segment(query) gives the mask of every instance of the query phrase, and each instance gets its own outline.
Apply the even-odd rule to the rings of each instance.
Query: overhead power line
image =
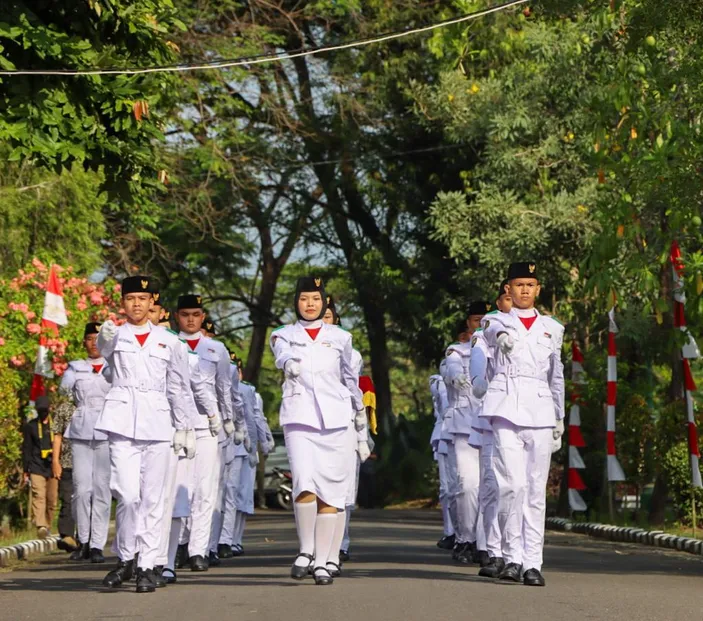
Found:
[[[294,52],[286,52],[195,63],[178,64],[141,68],[137,67],[72,70],[66,69],[30,69],[0,70],[0,75],[8,76],[29,75],[52,76],[85,76],[96,75],[139,74],[221,69],[242,66],[248,66],[297,58],[346,49],[362,47],[381,42],[398,39],[473,20],[528,2],[530,0],[513,0],[483,10],[424,26],[331,45],[299,50]]]

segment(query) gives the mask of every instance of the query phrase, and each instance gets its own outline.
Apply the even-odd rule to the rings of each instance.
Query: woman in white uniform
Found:
[[[313,576],[317,585],[330,585],[334,581],[327,567],[338,521],[338,512],[344,511],[352,470],[349,465],[354,459],[355,418],[367,418],[352,363],[352,336],[337,326],[324,324],[322,320],[327,307],[325,290],[321,278],[304,277],[298,280],[294,306],[298,322],[274,330],[269,341],[278,366],[285,374],[279,424],[283,427],[293,480],[294,506],[300,550],[291,569],[291,578],[302,579],[308,574],[314,559]]]

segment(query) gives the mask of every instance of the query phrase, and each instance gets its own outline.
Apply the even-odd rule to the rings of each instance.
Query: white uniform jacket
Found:
[[[223,344],[208,337],[201,336],[193,352],[198,355],[196,360],[191,354],[189,358],[191,370],[197,365],[199,374],[199,381],[205,388],[208,394],[207,405],[196,400],[200,417],[195,429],[204,430],[209,428],[208,417],[220,415],[221,420],[229,420],[233,418],[232,395],[231,385],[232,379],[229,354]]]
[[[435,421],[430,441],[433,451],[437,452],[441,436],[441,432],[444,412],[448,406],[447,393],[446,387],[440,374],[431,375],[429,382],[432,398]]]
[[[263,402],[256,391],[255,387],[247,382],[241,381],[240,386],[244,407],[246,428],[251,442],[251,453],[256,453],[260,445],[265,454],[267,454],[267,440],[266,436],[268,428],[262,409]],[[248,454],[243,443],[235,447],[235,456],[247,456]]]
[[[301,322],[277,328],[271,335],[270,344],[274,354],[277,368],[283,369],[290,359],[300,362],[301,372],[299,377],[285,380],[283,384],[282,404],[280,410],[280,422],[282,426],[295,423],[318,429],[338,429],[348,427],[352,420],[354,412],[364,409],[361,392],[358,385],[358,375],[352,365],[352,335],[337,326],[323,323],[315,340],[310,337]]]
[[[445,358],[446,363],[442,374],[447,390],[451,420],[448,424],[448,430],[453,433],[469,435],[473,427],[473,421],[480,408],[480,401],[473,396],[470,381],[469,369],[471,350],[471,343],[454,343],[447,348]],[[462,375],[465,377],[468,383],[462,386],[458,385],[457,379]]]
[[[359,387],[359,379],[363,371],[363,358],[360,352],[356,349],[352,349],[352,367],[357,374],[356,381],[356,386]],[[369,443],[370,448],[375,444],[369,441],[368,419],[364,418],[363,426],[360,429],[356,429],[357,443],[362,442]]]
[[[471,341],[472,352],[480,350],[483,355],[486,362],[485,367],[485,377],[489,383],[494,374],[495,362],[492,356],[492,350],[488,347],[481,327],[475,331]],[[480,401],[472,423],[474,429],[480,432],[491,431],[490,419],[481,415],[484,409],[485,395]],[[474,377],[473,369],[475,357],[472,355],[470,362],[470,375]]]
[[[171,441],[173,428],[180,430],[189,428],[188,395],[185,391],[189,381],[188,362],[176,333],[148,322],[150,335],[141,347],[128,323],[120,326],[114,338],[108,341],[99,333],[97,341],[98,348],[111,368],[113,380],[102,411],[95,428],[100,431],[120,435],[130,439],[148,441]]]
[[[490,313],[485,316],[483,324],[483,336],[495,363],[494,373],[485,396],[481,416],[503,418],[518,426],[531,428],[554,427],[556,421],[564,418],[565,388],[561,355],[564,327],[553,318],[539,314],[530,329],[526,329],[514,309],[507,313]],[[507,357],[497,347],[497,337],[502,332],[507,332],[514,340],[514,348]]]
[[[454,439],[454,434],[449,430],[452,426],[453,412],[449,406],[450,398],[453,388],[451,385],[447,385],[443,378],[442,380],[445,385],[445,389],[447,400],[447,404],[442,413],[442,422],[440,430],[440,442],[439,447],[442,449],[441,452],[446,453],[447,447],[447,443],[453,443]],[[446,357],[440,364],[439,368],[442,379],[446,373]]]
[[[76,408],[64,434],[66,438],[77,440],[106,440],[108,435],[94,429],[102,411],[106,396],[111,386],[105,375],[107,365],[103,362],[101,372],[95,372],[92,360],[71,360],[62,378],[60,389],[64,393],[72,395]]]

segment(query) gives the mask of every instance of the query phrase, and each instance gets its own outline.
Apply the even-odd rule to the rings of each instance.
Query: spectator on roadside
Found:
[[[50,414],[50,402],[48,396],[41,396],[36,399],[35,406],[38,415],[36,419],[26,422],[23,431],[23,460],[24,480],[31,485],[32,509],[38,537],[43,539],[49,536],[57,504],[58,488],[58,479],[53,477],[52,468],[53,437],[52,422]]]
[[[58,531],[61,538],[57,545],[59,549],[71,553],[71,560],[83,560],[83,554],[75,538],[76,526],[72,508],[73,482],[73,462],[71,440],[65,437],[66,430],[71,420],[75,407],[70,396],[59,393],[55,399],[52,409],[52,427],[54,435],[53,441],[52,472],[54,478],[58,480],[58,495],[61,502],[58,523]]]

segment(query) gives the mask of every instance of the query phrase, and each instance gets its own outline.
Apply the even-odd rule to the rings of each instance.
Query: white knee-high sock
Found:
[[[237,510],[234,544],[241,546],[242,544],[243,534],[245,529],[247,518],[247,514]]]
[[[315,525],[315,567],[325,567],[330,555],[338,519],[338,513],[318,513]]]
[[[296,502],[294,505],[294,510],[298,537],[300,546],[299,551],[306,554],[314,555],[315,551],[315,536],[317,512],[317,502],[302,503]],[[310,561],[303,557],[299,557],[295,562],[301,566],[307,566]]]
[[[179,538],[182,525],[182,518],[175,518],[171,520],[171,525],[168,548],[167,568],[174,570],[175,568],[175,560],[179,543]]]
[[[334,534],[327,562],[331,562],[340,565],[339,554],[346,527],[346,511],[341,511],[337,513],[337,521],[336,521]]]

